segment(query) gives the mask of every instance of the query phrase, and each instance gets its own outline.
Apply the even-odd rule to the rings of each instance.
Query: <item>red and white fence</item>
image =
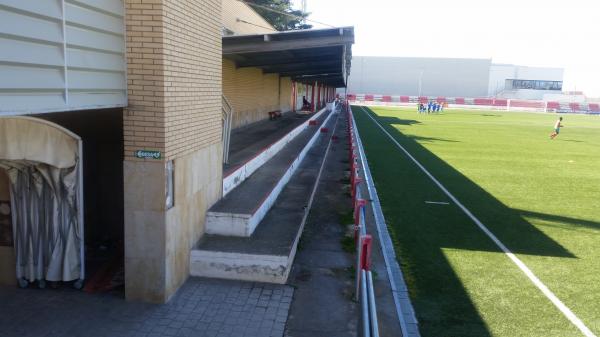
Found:
[[[399,95],[354,94],[350,93],[346,96],[350,103],[370,105],[411,106],[421,103],[425,104],[430,101],[434,101],[440,103],[446,103],[451,108],[480,109],[487,109],[513,111],[528,111],[549,112],[572,113],[600,114],[600,103],[584,103],[513,99],[497,98],[478,98],[456,97],[403,96]]]
[[[350,106],[347,102],[342,108],[343,113],[347,114],[347,135],[349,150],[351,193],[354,207],[354,231],[357,257],[356,266],[356,298],[359,302],[361,306],[361,331],[360,336],[365,337],[379,337],[379,331],[378,320],[376,310],[375,294],[373,284],[373,279],[371,271],[371,253],[373,240],[371,235],[367,233],[366,227],[365,210],[367,203],[366,199],[363,199],[363,193],[360,184],[362,181],[358,164],[358,154],[357,143],[355,137],[355,128],[351,114]]]

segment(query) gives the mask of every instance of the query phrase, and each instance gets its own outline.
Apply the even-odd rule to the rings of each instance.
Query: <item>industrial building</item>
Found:
[[[208,266],[244,261],[245,253],[237,251],[210,252],[211,242],[247,242],[277,198],[277,194],[318,137],[318,130],[310,125],[327,122],[332,115],[325,105],[334,100],[335,88],[344,87],[351,63],[352,27],[300,31],[278,32],[245,3],[234,0],[182,1],[166,0],[48,0],[31,2],[0,0],[0,284],[69,281],[80,287],[99,272],[123,269],[126,299],[166,303],[190,275],[285,282],[297,241],[293,235],[287,251],[255,274],[221,274],[223,270],[206,271]],[[249,175],[257,172],[284,150],[294,154],[296,160],[281,167],[281,176],[264,196],[255,193],[251,206],[255,213],[238,215],[225,204],[242,189]],[[272,266],[276,274],[263,272]],[[37,217],[27,217],[34,210]]]
[[[349,78],[348,90],[352,93],[360,94],[418,96],[439,97],[496,97],[508,99],[525,99],[542,100],[549,95],[555,97],[562,92],[563,68],[530,67],[508,64],[496,64],[489,59],[443,58],[387,57],[353,56],[353,71]]]

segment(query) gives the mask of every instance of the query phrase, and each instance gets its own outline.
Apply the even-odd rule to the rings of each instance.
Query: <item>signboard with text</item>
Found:
[[[161,153],[160,151],[148,150],[138,150],[134,152],[135,157],[139,158],[148,159],[160,159],[161,157]]]

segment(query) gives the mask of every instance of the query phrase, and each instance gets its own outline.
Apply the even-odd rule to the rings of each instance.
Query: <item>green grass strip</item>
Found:
[[[383,132],[364,114],[354,112],[382,203],[385,216],[395,240],[397,252],[408,283],[423,335],[430,336],[579,336],[580,334],[501,251],[454,205],[426,204],[425,201],[448,201],[439,189],[407,158],[399,152]],[[507,151],[512,149],[517,158],[532,158],[518,152],[524,149],[515,144],[514,135],[520,133],[519,127],[533,128],[538,139],[545,147],[550,141],[545,139],[552,116],[537,114],[506,114],[516,119],[488,122],[492,118],[504,118],[501,113],[457,112],[434,116],[420,115],[404,110],[376,109],[380,123],[414,156],[514,252],[593,330],[597,331],[597,323],[589,318],[580,301],[571,301],[570,297],[563,298],[565,283],[554,284],[532,259],[576,262],[579,257],[571,250],[539,228],[524,213],[527,208],[514,209],[479,184],[477,175],[466,176],[464,168],[496,176],[499,188],[505,187],[505,174],[514,177],[523,172],[520,160],[511,160]],[[493,168],[483,171],[480,162],[488,160],[489,153],[494,151]],[[594,126],[584,121],[582,130],[594,130]],[[457,146],[463,153],[452,152]],[[537,182],[543,182],[546,177],[540,176]],[[497,165],[505,159],[507,166]],[[588,308],[598,308],[593,304],[587,304]],[[508,137],[496,137],[504,132]],[[594,227],[593,220],[586,228]],[[554,272],[564,276],[559,269]]]

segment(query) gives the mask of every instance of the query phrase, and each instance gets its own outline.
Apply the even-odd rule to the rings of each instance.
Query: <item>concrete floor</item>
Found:
[[[346,230],[340,223],[339,215],[348,212],[351,207],[351,200],[344,190],[342,180],[347,169],[347,148],[344,138],[333,142],[305,228],[288,283],[296,288],[284,336],[295,337],[345,337],[357,335],[359,311],[357,303],[352,300],[354,289],[353,274],[347,269],[355,263],[353,255],[343,251],[341,241]],[[341,116],[335,133],[341,138],[344,134],[345,121]]]
[[[355,291],[354,275],[349,269],[356,264],[355,255],[346,252],[342,249],[341,240],[345,236],[347,228],[340,224],[340,214],[344,214],[351,210],[352,202],[348,194],[347,186],[343,180],[349,170],[347,141],[345,129],[346,121],[345,115],[341,114],[336,134],[339,140],[332,145],[312,208],[309,215],[288,283],[295,288],[294,296],[285,332],[285,337],[335,337],[357,336],[359,327],[360,307],[353,299]],[[372,263],[380,336],[384,337],[401,336],[400,326],[389,279],[374,225],[373,215],[369,207],[367,216],[368,222],[367,231],[373,236]]]

